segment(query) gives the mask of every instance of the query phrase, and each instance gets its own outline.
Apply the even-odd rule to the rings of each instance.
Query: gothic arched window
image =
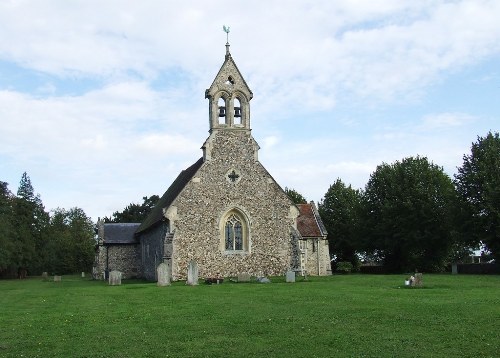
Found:
[[[248,225],[243,215],[236,210],[232,210],[226,215],[221,223],[222,234],[221,241],[221,248],[226,252],[245,252],[249,251],[248,236]]]
[[[233,214],[226,220],[225,231],[225,249],[229,251],[236,251],[243,250],[243,236],[242,225],[240,219]]]

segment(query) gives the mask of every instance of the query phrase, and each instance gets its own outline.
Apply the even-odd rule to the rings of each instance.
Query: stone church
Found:
[[[165,262],[169,264],[173,280],[185,279],[189,262],[193,260],[198,264],[200,277],[230,277],[245,273],[255,276],[282,275],[290,269],[311,275],[326,275],[331,272],[329,250],[325,229],[314,203],[295,205],[258,159],[259,146],[251,134],[251,119],[250,104],[253,94],[235,63],[226,44],[225,61],[205,95],[209,105],[209,135],[202,147],[202,157],[178,175],[147,218],[141,223],[115,224],[98,223],[98,240],[94,270],[95,277],[103,278],[110,270],[120,270],[125,278],[134,277],[156,280],[156,269],[159,264]]]

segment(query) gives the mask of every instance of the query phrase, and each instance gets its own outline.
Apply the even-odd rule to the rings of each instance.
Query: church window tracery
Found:
[[[226,220],[225,231],[225,249],[231,251],[238,251],[243,250],[243,236],[242,225],[240,219],[233,214]]]
[[[249,240],[248,225],[244,216],[236,209],[232,209],[229,213],[225,215],[222,222],[223,226],[222,227],[221,248],[227,253],[245,253],[249,251]]]

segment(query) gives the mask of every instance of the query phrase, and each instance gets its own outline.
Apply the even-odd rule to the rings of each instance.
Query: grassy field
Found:
[[[62,283],[44,282],[39,278],[0,281],[0,357],[386,357],[500,357],[500,276],[424,275],[424,288],[404,288],[404,275],[348,275],[318,278],[312,277],[306,282],[284,283],[282,278],[274,278],[271,284],[225,282],[221,285],[186,286],[180,282],[168,287],[158,287],[153,283],[126,280],[122,286],[108,286],[104,283],[64,275]]]

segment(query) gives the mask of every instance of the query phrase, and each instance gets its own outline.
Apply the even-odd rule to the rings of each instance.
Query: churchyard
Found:
[[[164,287],[144,281],[123,281],[121,285],[113,286],[78,276],[63,276],[60,282],[43,281],[41,277],[0,281],[0,357],[286,357],[428,357],[496,357],[500,351],[500,276],[444,275],[423,274],[423,288],[404,287],[405,275],[337,275],[326,277],[309,277],[307,282],[300,278],[294,283],[285,283],[285,277],[270,277],[272,283],[235,283],[226,279],[222,284],[188,286],[183,281]]]

